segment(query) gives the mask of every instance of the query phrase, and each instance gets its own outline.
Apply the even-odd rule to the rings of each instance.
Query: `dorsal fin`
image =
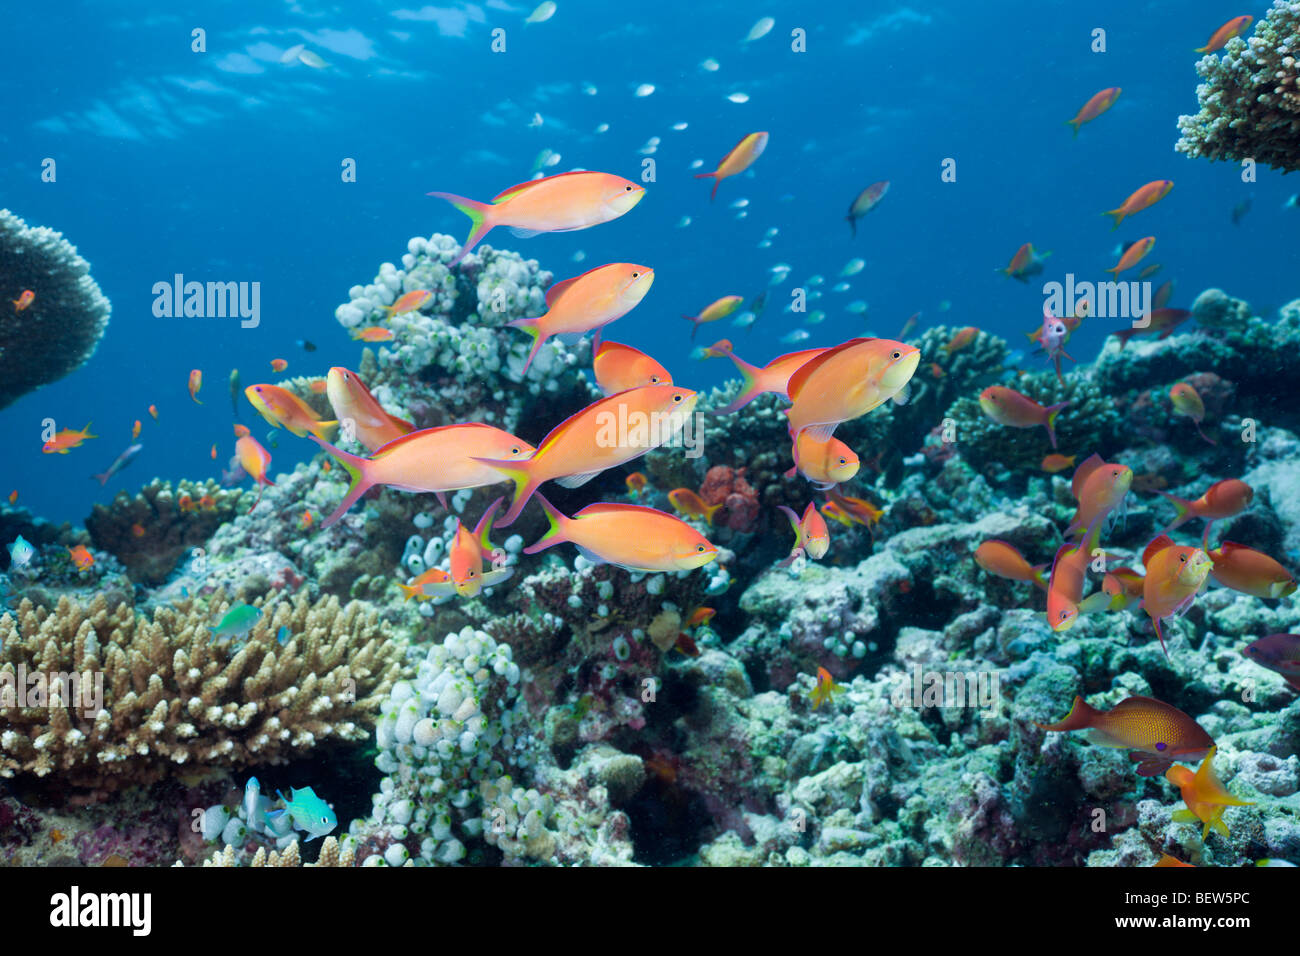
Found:
[[[1169,547],[1173,547],[1174,543],[1168,535],[1162,534],[1149,543],[1143,553],[1143,563],[1149,574],[1151,559],[1159,552]]]
[[[630,513],[637,512],[663,515],[667,513],[645,506],[612,502],[596,502],[575,513],[574,518],[593,515],[617,513]]]
[[[801,367],[818,356],[828,351],[826,348],[813,348],[780,355],[770,361],[764,368],[764,370],[769,370],[781,363],[787,363],[803,357],[803,362],[797,367]]]
[[[401,448],[406,444],[424,438],[429,432],[447,430],[457,428],[470,428],[495,427],[488,426],[483,423],[469,422],[412,431],[385,444],[375,451],[371,456],[372,460],[386,457]]]
[[[554,308],[555,303],[563,293],[573,286],[574,283],[588,274],[591,270],[586,273],[573,277],[554,284],[548,289],[545,295],[545,301],[548,309]]]
[[[493,198],[492,203],[499,203],[524,191],[544,183],[550,182],[565,176],[580,175],[586,175],[590,171],[572,171],[517,184],[508,188]]]
[[[1104,465],[1104,461],[1098,453],[1094,453],[1078,465],[1072,479],[1071,490],[1074,497],[1078,502],[1084,484],[1089,476],[1098,468]]]
[[[872,339],[866,338],[854,338],[838,346],[828,349],[820,355],[815,357],[792,374],[787,387],[787,394],[792,403],[796,398],[799,392],[812,374],[833,357],[841,352]]]

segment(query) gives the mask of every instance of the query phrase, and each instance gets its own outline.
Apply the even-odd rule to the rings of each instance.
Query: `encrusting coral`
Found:
[[[91,357],[108,324],[111,306],[89,274],[90,266],[59,233],[44,227],[32,227],[6,209],[0,209],[0,293],[15,300],[30,289],[36,296],[22,309],[0,308],[0,410],[28,392],[59,379],[82,366]]]
[[[1221,55],[1205,55],[1196,66],[1204,81],[1196,88],[1200,109],[1197,114],[1180,116],[1177,124],[1182,135],[1174,148],[1192,157],[1238,161],[1248,159],[1290,172],[1300,168],[1300,48],[1300,0],[1277,0],[1249,39],[1238,37],[1229,40]]]
[[[264,612],[245,643],[215,642],[209,628],[228,610],[220,592],[207,607],[189,600],[145,618],[124,602],[112,607],[101,594],[86,607],[63,598],[53,613],[24,599],[16,614],[0,616],[0,706],[7,708],[6,726],[0,733],[0,776],[57,774],[59,786],[102,790],[153,782],[179,766],[236,768],[279,763],[307,753],[328,740],[364,740],[379,704],[399,674],[401,650],[378,623],[376,612],[355,601],[342,608],[334,597],[310,604],[304,595]]]

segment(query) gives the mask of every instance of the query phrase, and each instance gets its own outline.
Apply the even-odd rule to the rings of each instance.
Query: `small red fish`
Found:
[[[682,626],[686,629],[690,630],[706,623],[716,615],[716,610],[706,606],[702,606],[695,609],[688,617]]]
[[[1229,20],[1217,29],[1203,47],[1193,50],[1203,54],[1216,52],[1224,47],[1230,39],[1240,36],[1250,25],[1253,21],[1253,15],[1242,15]]]
[[[217,456],[217,447],[215,443],[211,447],[210,454],[211,460],[216,460]]]
[[[144,537],[146,533],[146,529],[139,523],[132,524],[131,530],[134,537],[139,538]]]
[[[140,420],[135,420],[132,429],[132,440],[135,441],[139,436],[141,431],[142,425]]]
[[[712,526],[713,518],[717,511],[723,507],[723,502],[711,506],[706,504],[697,493],[687,488],[677,488],[668,493],[669,502],[677,511],[695,518],[705,520],[708,525]]]
[[[31,305],[35,297],[34,291],[30,290],[25,290],[20,293],[19,299],[12,300],[16,312],[23,311]]]
[[[314,524],[314,517],[310,510],[305,510],[300,517],[299,526],[299,530],[307,530]]]
[[[85,545],[78,545],[73,548],[67,548],[71,560],[79,571],[87,570],[95,563],[95,559]]]
[[[199,404],[204,404],[196,397],[201,388],[202,382],[202,372],[198,369],[194,369],[189,373],[188,384],[188,389],[193,401]]]
[[[394,340],[394,334],[392,330],[377,326],[372,326],[352,332],[352,339],[369,343],[389,341]]]
[[[270,365],[273,370],[278,373],[284,371],[288,365],[287,361],[281,358],[271,359]]]
[[[946,345],[941,346],[949,356],[970,344],[975,338],[979,331],[977,327],[966,327],[957,331]]]
[[[185,493],[180,495],[178,499],[178,506],[180,511],[187,513],[196,510],[192,499],[189,494]]]
[[[699,657],[701,652],[692,638],[687,633],[679,633],[678,637],[673,647],[685,656],[694,658]]]
[[[816,683],[811,695],[814,710],[818,708],[822,703],[832,700],[835,694],[842,693],[846,688],[835,682],[830,672],[823,667],[818,667]]]
[[[216,501],[210,494],[204,494],[199,500],[198,507],[204,510],[211,511],[216,509]]]
[[[8,498],[9,504],[14,504],[18,500],[19,494],[16,489],[9,494]]]
[[[156,405],[151,405],[147,408],[149,413],[154,419],[154,420],[158,420],[158,411]]]
[[[644,474],[640,472],[633,472],[624,479],[630,493],[639,497],[642,490],[646,487],[648,480]]]

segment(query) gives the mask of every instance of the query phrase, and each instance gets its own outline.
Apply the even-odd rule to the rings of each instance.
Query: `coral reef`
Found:
[[[111,553],[122,563],[133,580],[140,584],[154,586],[165,582],[182,558],[204,545],[218,527],[235,516],[242,491],[223,489],[215,482],[195,483],[183,480],[173,490],[170,483],[156,478],[133,497],[121,490],[110,505],[95,504],[85,523],[95,546]],[[212,504],[199,504],[210,498]]]
[[[152,781],[183,766],[233,767],[282,762],[327,742],[364,738],[370,715],[399,672],[399,650],[360,603],[341,608],[333,597],[311,605],[304,596],[268,610],[245,643],[215,642],[208,629],[227,609],[220,595],[208,606],[182,601],[174,609],[160,608],[147,620],[125,602],[111,606],[101,594],[87,608],[63,598],[52,613],[25,600],[16,613],[0,617],[0,688],[11,715],[0,737],[0,777],[24,773],[67,787],[103,791]]]
[[[9,306],[0,309],[0,410],[28,392],[59,379],[82,366],[91,357],[108,324],[111,306],[89,274],[90,266],[59,233],[45,227],[31,227],[7,209],[0,209],[0,285],[6,297],[17,301],[25,290],[36,293],[30,304],[20,311]],[[60,343],[58,348],[47,347],[50,342]]]
[[[1276,0],[1266,16],[1257,23],[1252,36],[1231,38],[1220,55],[1208,54],[1197,63],[1197,72],[1204,82],[1197,86],[1199,113],[1179,116],[1178,125],[1181,135],[1174,149],[1191,157],[1238,161],[1249,159],[1289,172],[1300,168],[1300,1]]]

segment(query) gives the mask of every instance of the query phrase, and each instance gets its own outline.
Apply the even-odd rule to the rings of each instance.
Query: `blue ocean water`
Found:
[[[1239,13],[1265,14],[1264,0],[1163,3],[771,2],[761,5],[673,0],[634,6],[564,0],[548,22],[524,25],[532,5],[495,0],[481,5],[198,3],[182,14],[111,2],[31,6],[8,11],[0,205],[75,242],[114,309],[108,332],[86,367],[0,411],[0,490],[52,520],[81,520],[93,505],[152,478],[215,477],[233,450],[227,378],[237,366],[244,384],[276,380],[269,360],[286,358],[289,374],[322,374],[330,365],[356,366],[361,351],[332,317],[351,285],[370,282],[382,261],[398,262],[411,235],[468,234],[467,218],[425,193],[439,189],[485,200],[529,176],[542,149],[562,154],[552,173],[583,166],[640,180],[645,158],[656,162],[646,198],[627,216],[594,230],[522,240],[496,231],[486,241],[536,259],[562,279],[606,261],[638,261],[656,269],[655,288],[608,335],[650,351],[689,387],[720,384],[731,364],[691,360],[690,327],[680,317],[727,293],[756,297],[779,262],[792,267],[748,332],[722,323],[701,330],[698,345],[726,335],[749,362],[867,332],[891,336],[917,310],[922,324],[974,325],[1012,339],[1040,322],[1043,280],[1105,279],[1117,242],[1157,235],[1158,281],[1177,279],[1176,307],[1210,284],[1265,307],[1296,297],[1299,210],[1282,206],[1297,186],[1265,168],[1248,184],[1235,166],[1175,154],[1178,114],[1196,112],[1196,53],[1214,26]],[[188,280],[260,282],[262,322],[154,317],[152,287],[180,273]],[[746,132],[769,131],[769,148],[747,175],[723,182],[714,203],[692,160],[709,170]],[[827,319],[798,347],[779,340],[801,322],[783,309],[793,288],[820,289]],[[1114,232],[1103,216],[1145,181],[1173,179],[1171,195]],[[1054,252],[1042,277],[1023,285],[995,273],[1024,241]],[[45,418],[102,436],[63,456],[39,452]],[[1073,139],[1064,124],[1095,91],[1122,86],[1117,105]],[[143,420],[143,454],[104,488],[88,480],[129,444],[133,420]],[[843,216],[858,191],[886,179],[891,191],[851,237]],[[1070,350],[1085,363],[1102,345],[1110,319],[1084,323]],[[274,474],[316,449],[288,439],[272,449]],[[301,42],[328,62],[325,69],[278,62],[283,50]],[[845,294],[830,291],[846,261],[866,260]],[[185,381],[192,367],[203,370],[202,407],[190,401]],[[776,20],[765,38],[741,42],[760,15]],[[45,158],[57,161],[57,182],[40,181]],[[244,402],[241,415],[261,438],[266,430]],[[341,163],[356,160],[357,182],[342,182]],[[505,29],[506,52],[492,53],[493,29]],[[1092,52],[1094,29],[1106,30],[1106,52]],[[956,182],[941,180],[944,159],[956,160]],[[794,29],[806,32],[806,52],[791,50]],[[1235,226],[1230,212],[1248,198],[1251,209]],[[192,50],[194,29],[205,30],[206,51]],[[869,303],[865,318],[845,309],[855,299]],[[650,158],[639,152],[652,136],[661,140]],[[305,337],[320,347],[310,355],[294,344]]]

